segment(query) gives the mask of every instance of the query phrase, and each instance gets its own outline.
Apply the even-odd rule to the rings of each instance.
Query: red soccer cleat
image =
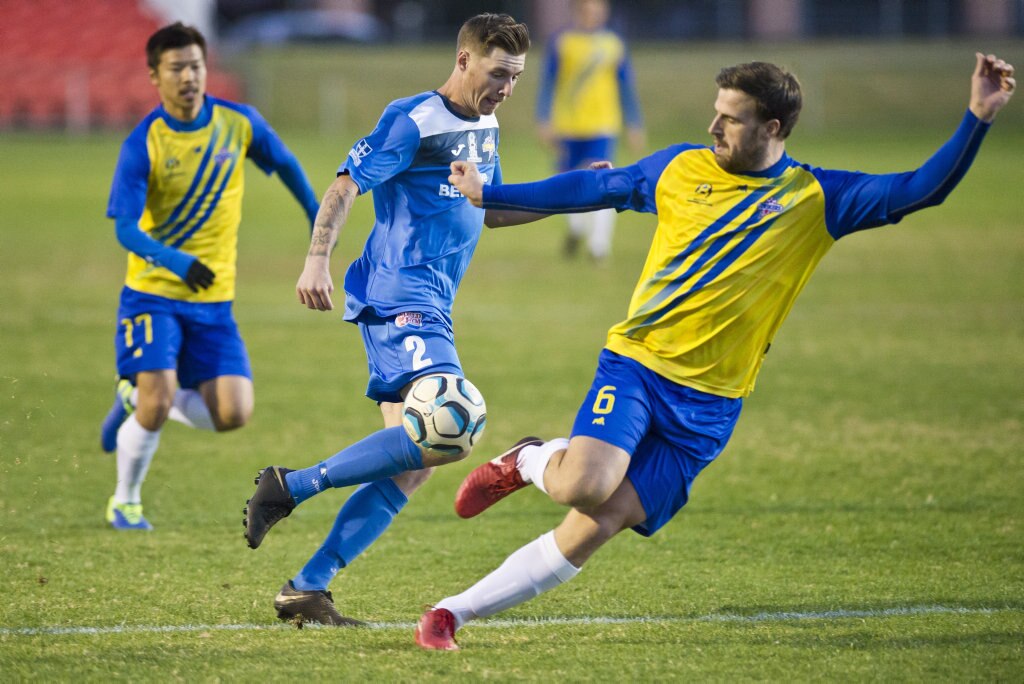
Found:
[[[460,649],[454,637],[456,626],[455,616],[448,610],[441,608],[435,608],[423,613],[415,631],[415,642],[424,649],[454,651]]]
[[[474,517],[510,494],[530,484],[524,482],[516,466],[517,456],[522,448],[529,445],[539,446],[545,442],[537,437],[527,437],[520,440],[510,449],[496,458],[477,467],[464,479],[457,492],[455,499],[455,511],[462,518]]]

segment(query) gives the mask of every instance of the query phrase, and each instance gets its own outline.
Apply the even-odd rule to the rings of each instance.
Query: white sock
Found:
[[[160,440],[160,431],[148,431],[140,425],[133,414],[127,418],[118,431],[117,440],[117,483],[114,497],[116,503],[141,503],[141,487]]]
[[[567,220],[570,234],[578,238],[588,237],[591,229],[591,220],[588,213],[567,214]]]
[[[604,209],[589,214],[592,218],[592,228],[589,236],[588,245],[591,255],[597,259],[605,258],[610,254],[616,213],[614,209]]]
[[[492,615],[525,602],[575,577],[580,570],[567,561],[557,546],[552,530],[514,552],[501,566],[461,594],[443,599],[434,607],[447,609],[453,613],[458,628],[469,620]]]
[[[178,389],[175,394],[168,418],[192,428],[214,431],[215,428],[210,411],[199,391],[190,389]]]
[[[570,440],[563,438],[558,438],[537,446],[527,446],[520,450],[517,456],[517,467],[525,482],[532,482],[535,486],[546,494],[548,493],[543,480],[544,473],[551,458],[555,452],[567,449]]]

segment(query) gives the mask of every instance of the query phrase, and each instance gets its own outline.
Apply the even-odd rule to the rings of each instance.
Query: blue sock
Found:
[[[322,545],[293,580],[294,588],[301,591],[325,590],[336,574],[370,546],[386,529],[408,500],[399,487],[389,478],[361,486],[353,493],[342,507],[330,532]]]
[[[411,470],[417,470],[423,468],[421,451],[401,426],[383,429],[346,448],[317,465],[288,473],[285,477],[290,493],[298,504],[328,488],[337,488],[380,480]]]

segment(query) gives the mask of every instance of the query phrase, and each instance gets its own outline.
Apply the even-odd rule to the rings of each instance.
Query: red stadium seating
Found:
[[[158,103],[156,93],[147,76],[144,49],[146,40],[165,21],[152,15],[141,0],[0,0],[0,79],[5,85],[0,91],[0,128],[129,128]],[[213,94],[231,99],[241,98],[241,86],[235,78],[210,64],[207,86]]]

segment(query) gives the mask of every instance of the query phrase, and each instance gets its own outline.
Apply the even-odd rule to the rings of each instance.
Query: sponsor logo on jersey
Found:
[[[439,196],[443,197],[458,198],[462,198],[463,196],[459,190],[453,185],[443,183],[439,185]],[[487,174],[480,174],[482,183],[487,185],[488,179]]]
[[[353,160],[354,165],[357,167],[361,165],[361,160],[371,153],[373,149],[363,138],[349,151],[349,155]]]
[[[783,205],[773,198],[769,198],[764,202],[759,205],[758,212],[758,216],[762,219],[768,216],[782,212],[784,208]]]
[[[458,149],[454,149],[450,150],[452,155],[456,157],[458,157],[461,153],[464,148],[465,148],[465,144],[462,143],[461,142],[457,148]]]
[[[422,325],[422,313],[418,312],[404,312],[397,315],[395,321],[395,325],[400,328],[408,326],[419,327]]]

